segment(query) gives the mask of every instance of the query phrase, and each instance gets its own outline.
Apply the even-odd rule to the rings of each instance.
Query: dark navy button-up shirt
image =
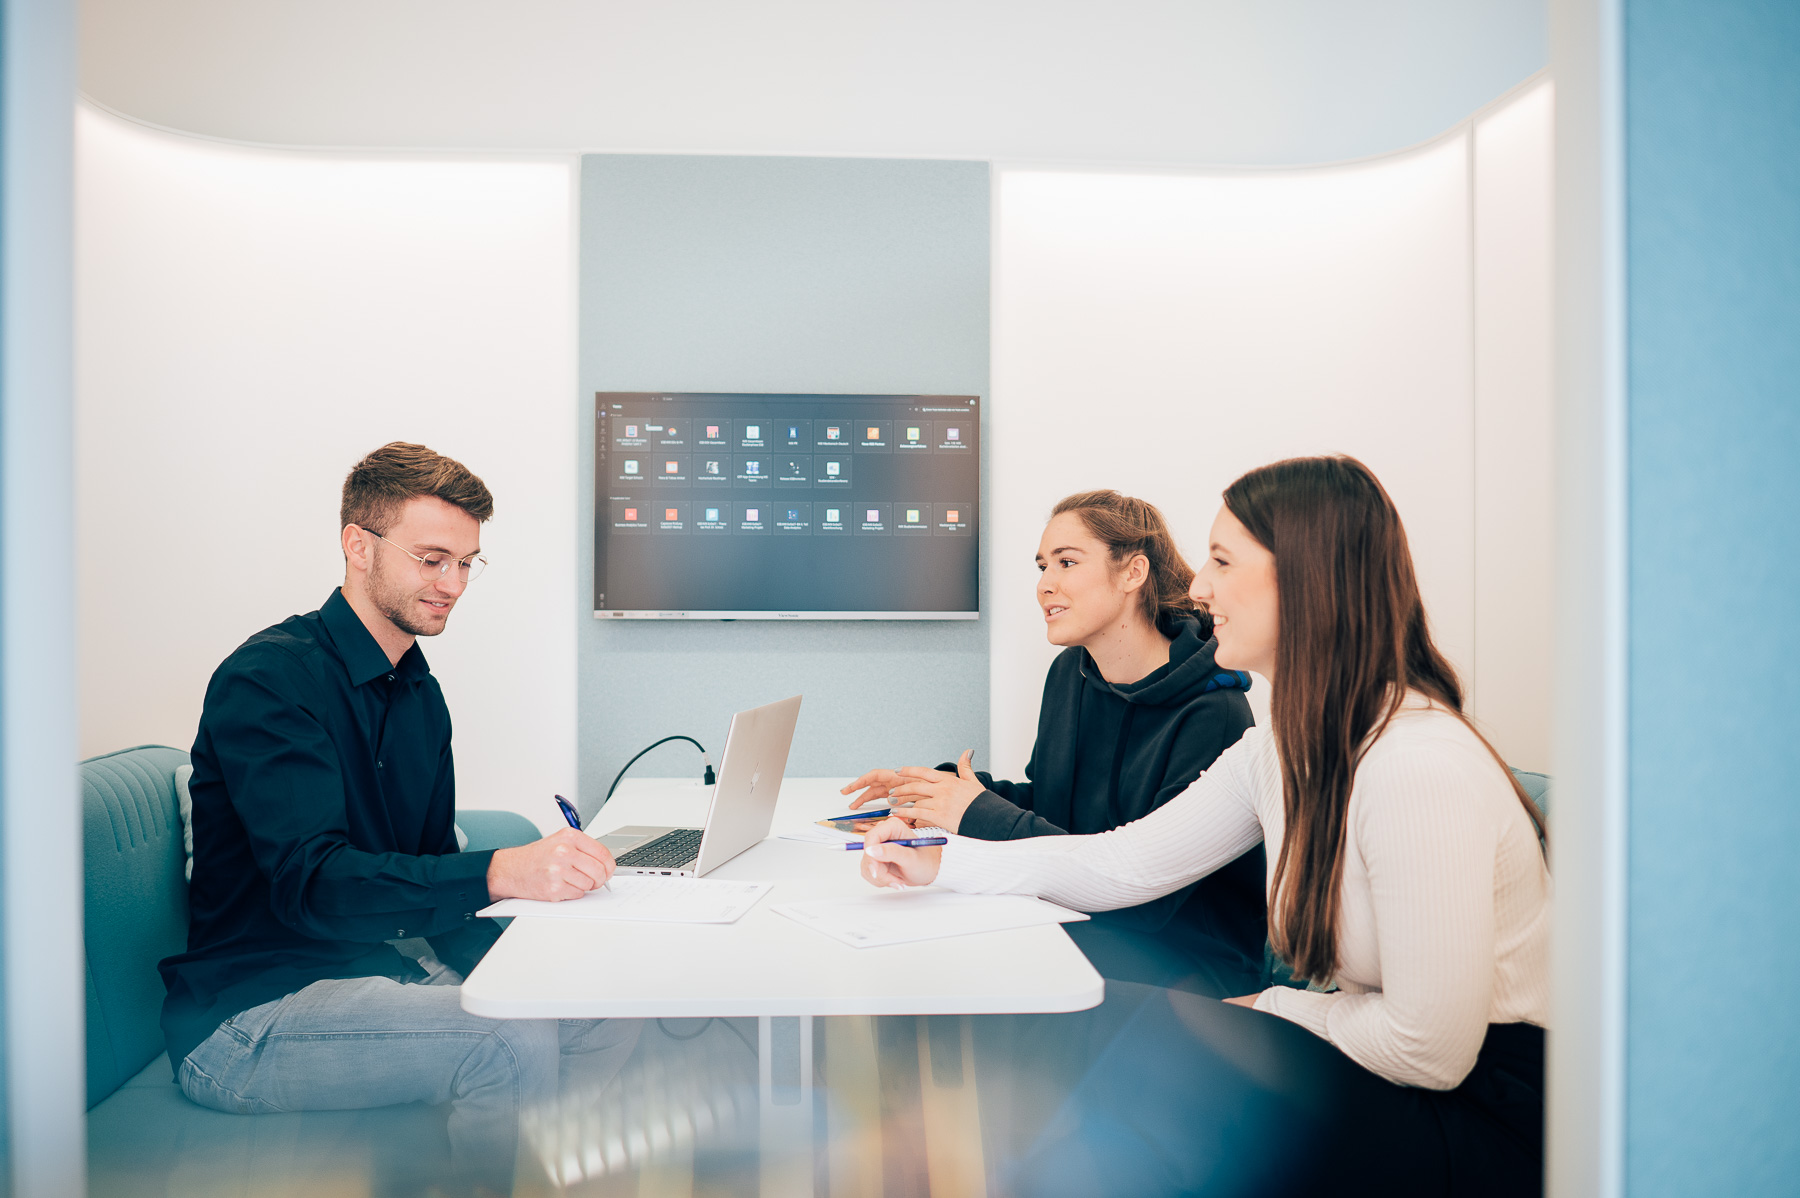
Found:
[[[193,865],[188,950],[159,964],[167,992],[161,1022],[174,1066],[231,1016],[328,978],[378,976],[417,981],[424,971],[385,940],[425,936],[441,959],[465,974],[498,934],[492,924],[473,915],[489,901],[485,878],[492,852],[458,852],[454,829],[455,800],[450,718],[443,696],[416,643],[393,665],[341,593],[335,589],[320,609],[258,632],[229,656],[211,678],[192,755]]]

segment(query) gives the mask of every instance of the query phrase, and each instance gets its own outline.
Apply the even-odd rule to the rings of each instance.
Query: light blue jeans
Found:
[[[494,1020],[466,1013],[461,1006],[459,976],[442,968],[424,983],[401,983],[378,977],[319,981],[293,994],[234,1015],[182,1061],[177,1079],[185,1095],[202,1106],[235,1114],[368,1108],[407,1103],[450,1104],[448,1125],[453,1175],[505,1193],[511,1188],[521,1112],[555,1101],[565,1076],[592,1088],[614,1075],[635,1048],[640,1024],[621,1020]]]

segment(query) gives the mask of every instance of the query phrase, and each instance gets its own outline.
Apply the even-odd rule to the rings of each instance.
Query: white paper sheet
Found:
[[[843,844],[859,841],[861,837],[856,834],[813,824],[809,824],[802,827],[778,834],[780,839],[838,848]]]
[[[598,920],[688,923],[733,923],[749,910],[772,886],[766,883],[642,875],[612,877],[610,889],[601,888],[577,899],[555,902],[511,898],[499,901],[476,913],[491,918],[514,916]]]
[[[1087,920],[1089,916],[1033,897],[1002,895],[968,895],[929,887],[903,890],[886,890],[849,898],[824,899],[773,906],[773,911],[853,947],[865,948],[1057,923]]]

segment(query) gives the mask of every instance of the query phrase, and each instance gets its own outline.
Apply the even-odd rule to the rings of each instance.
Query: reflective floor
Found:
[[[559,1049],[556,1091],[522,1109],[502,1101],[499,1124],[472,1120],[472,1101],[449,1105],[233,1116],[189,1103],[160,1061],[89,1113],[90,1192],[98,1198],[241,1198],[289,1194],[379,1198],[586,1195],[1076,1198],[1207,1194],[1208,1198],[1312,1198],[1321,1193],[1531,1195],[1541,1188],[1543,1031],[1518,1023],[1489,1028],[1471,1075],[1452,1091],[1391,1084],[1297,1024],[1198,993],[1109,980],[1106,1001],[1088,1011],[1057,1015],[909,1016],[685,1020],[571,1026]]]
[[[991,1161],[984,1145],[971,1018],[903,1016],[768,1020],[669,1020],[645,1022],[636,1050],[614,1077],[569,1078],[555,1104],[524,1112],[511,1188],[515,1195],[772,1195],[945,1196],[990,1194]],[[166,1063],[160,1062],[90,1114],[90,1193],[98,1197],[301,1195],[388,1196],[498,1192],[494,1187],[449,1175],[445,1109],[425,1106],[253,1116],[225,1115],[194,1106],[169,1082]]]

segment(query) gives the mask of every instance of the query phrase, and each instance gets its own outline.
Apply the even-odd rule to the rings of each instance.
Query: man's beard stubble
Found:
[[[391,585],[388,574],[378,556],[372,564],[369,581],[369,593],[374,606],[397,627],[414,636],[433,636],[443,631],[444,624],[434,628],[423,626],[419,614],[413,606],[419,592],[404,592],[404,584],[397,586]]]

